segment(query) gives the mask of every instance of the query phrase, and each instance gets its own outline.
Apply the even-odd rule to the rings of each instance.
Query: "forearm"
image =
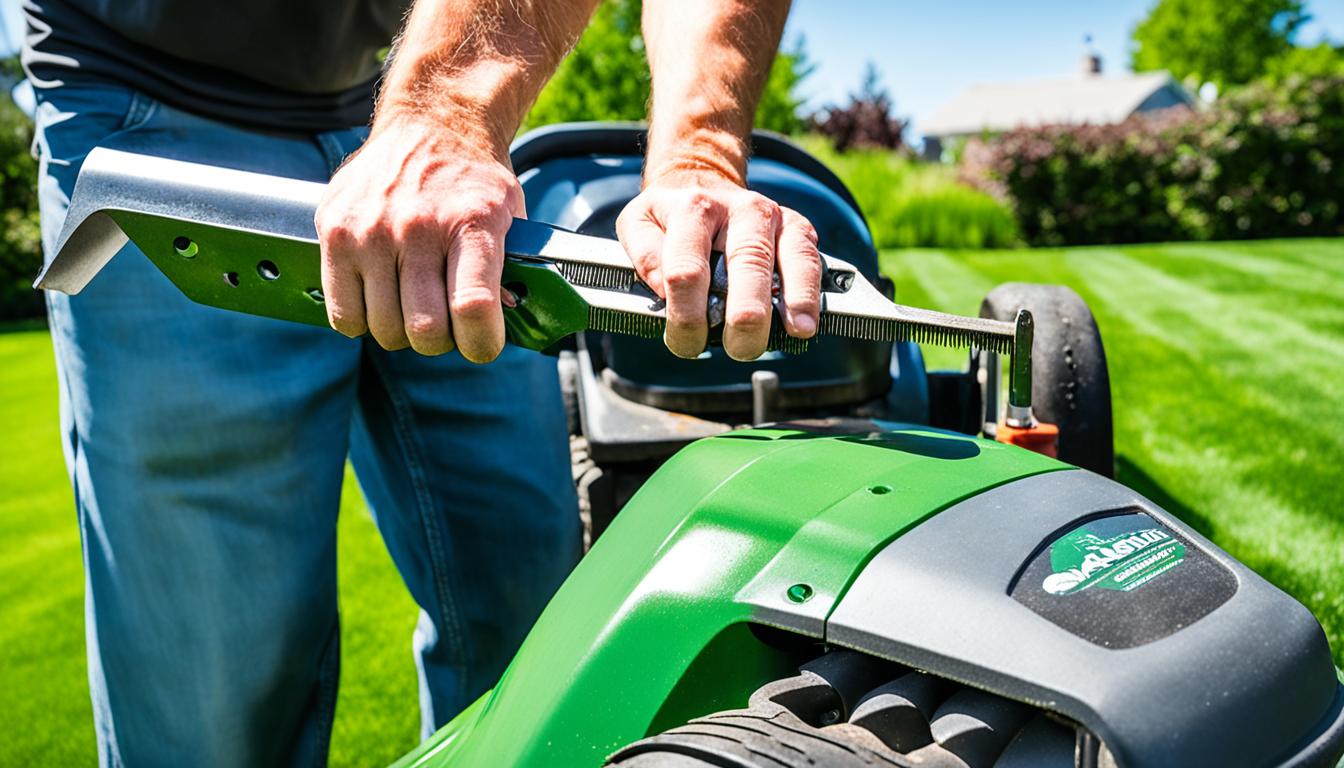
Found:
[[[577,39],[588,20],[598,0],[418,0],[392,52],[374,120],[374,131],[407,118],[435,121],[470,141],[484,142],[493,149],[506,148],[540,90]]]
[[[789,0],[646,0],[643,11],[643,27],[653,81],[650,136],[644,181],[687,173],[716,175],[740,185],[744,184],[751,129],[756,108],[777,49],[790,6]]]

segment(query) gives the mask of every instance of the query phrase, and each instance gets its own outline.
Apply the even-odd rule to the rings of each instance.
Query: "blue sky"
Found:
[[[807,51],[818,68],[804,86],[812,107],[843,101],[847,93],[857,88],[867,61],[874,61],[895,103],[897,114],[914,120],[912,139],[918,132],[918,124],[948,99],[972,83],[1065,75],[1075,73],[1087,34],[1103,58],[1104,71],[1114,73],[1127,69],[1129,32],[1156,0],[1037,0],[1030,2],[983,0],[794,0],[786,42],[803,35]],[[1344,41],[1344,3],[1340,0],[1308,0],[1307,11],[1315,17],[1298,35],[1298,43],[1314,43],[1324,36],[1336,42]]]
[[[919,121],[926,118],[944,101],[974,82],[1067,75],[1076,71],[1085,35],[1091,35],[1109,73],[1127,68],[1129,32],[1155,0],[1036,0],[1029,2],[997,0],[795,0],[785,41],[795,41],[800,34],[817,69],[804,86],[811,108],[840,101],[859,84],[866,62],[874,61],[894,99],[898,115],[913,119],[911,139],[917,138]],[[1299,34],[1298,42],[1311,44],[1323,38],[1344,42],[1344,0],[1308,0],[1308,12],[1315,17]],[[12,38],[22,31],[18,0],[0,0],[0,10]]]

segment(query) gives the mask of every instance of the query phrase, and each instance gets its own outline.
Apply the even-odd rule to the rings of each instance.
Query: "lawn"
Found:
[[[1326,627],[1338,662],[1344,660],[1344,327],[1344,239],[1016,251],[896,251],[884,253],[884,267],[895,277],[901,302],[973,314],[982,296],[998,282],[1017,280],[1068,283],[1087,299],[1098,316],[1109,356],[1114,387],[1119,477],[1187,521],[1311,608]],[[79,545],[59,445],[50,343],[42,330],[16,330],[0,334],[0,589],[0,721],[9,726],[0,747],[0,765],[89,764],[94,758],[84,666]],[[350,479],[339,519],[343,642],[342,682],[332,754],[335,765],[383,764],[414,744],[417,719],[409,637],[414,614]],[[961,355],[929,349],[934,365],[956,365]]]
[[[93,765],[96,759],[83,649],[83,589],[79,537],[59,441],[54,366],[49,338],[44,330],[0,331],[0,721],[6,732],[0,743],[0,766]],[[415,745],[420,727],[410,640],[416,613],[366,511],[352,474],[348,472],[339,519],[339,570],[343,632],[341,681],[330,763],[339,766],[385,765]]]

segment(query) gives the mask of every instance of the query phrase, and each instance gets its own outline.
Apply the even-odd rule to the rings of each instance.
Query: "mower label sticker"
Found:
[[[1145,516],[1125,516],[1100,519],[1075,529],[1054,542],[1050,548],[1050,564],[1052,572],[1043,579],[1041,587],[1051,595],[1068,595],[1095,587],[1126,592],[1139,588],[1179,565],[1185,558],[1185,546],[1168,531]]]
[[[1236,593],[1237,581],[1232,572],[1176,530],[1139,508],[1123,507],[1087,521],[1049,539],[1043,547],[1035,548],[1009,587],[1011,597],[1045,619],[1079,637],[1106,648],[1133,648],[1177,632],[1208,614]]]

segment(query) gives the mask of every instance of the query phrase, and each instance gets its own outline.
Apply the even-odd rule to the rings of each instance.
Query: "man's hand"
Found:
[[[803,217],[745,188],[749,138],[757,103],[776,52],[789,7],[789,0],[644,0],[642,25],[652,74],[652,111],[642,193],[620,214],[618,232],[641,277],[667,301],[666,345],[678,356],[693,357],[703,352],[707,335],[706,313],[711,249],[723,251],[727,260],[728,290],[722,346],[729,355],[738,360],[756,359],[766,348],[772,314],[772,282],[776,271],[780,277],[780,312],[787,333],[804,339],[815,334],[818,324],[821,270],[815,230]]]
[[[424,354],[440,354],[457,347],[468,360],[485,363],[497,358],[505,342],[500,283],[504,238],[513,217],[524,215],[523,194],[508,162],[508,144],[533,101],[591,15],[596,0],[417,0],[392,54],[368,142],[333,176],[315,217],[322,253],[322,282],[331,326],[351,337],[368,332],[386,349],[412,348]]]
[[[406,118],[379,125],[362,149],[334,175],[315,219],[322,248],[322,279],[329,321],[334,329],[353,337],[369,332],[382,347],[392,350],[410,347],[423,354],[442,354],[456,347],[472,362],[489,362],[499,355],[505,342],[500,292],[504,237],[514,216],[524,216],[523,193],[507,162],[486,138],[445,131],[437,121]]]
[[[773,280],[777,268],[780,279],[780,313],[787,333],[804,339],[815,334],[818,321],[821,268],[815,230],[803,216],[714,173],[681,173],[652,180],[621,214],[616,225],[618,233],[641,278],[667,302],[666,346],[680,357],[695,357],[704,350],[707,338],[707,298],[711,280],[710,250],[725,253],[729,288],[724,317],[723,346],[728,355],[737,360],[753,360],[765,351],[772,317]]]

